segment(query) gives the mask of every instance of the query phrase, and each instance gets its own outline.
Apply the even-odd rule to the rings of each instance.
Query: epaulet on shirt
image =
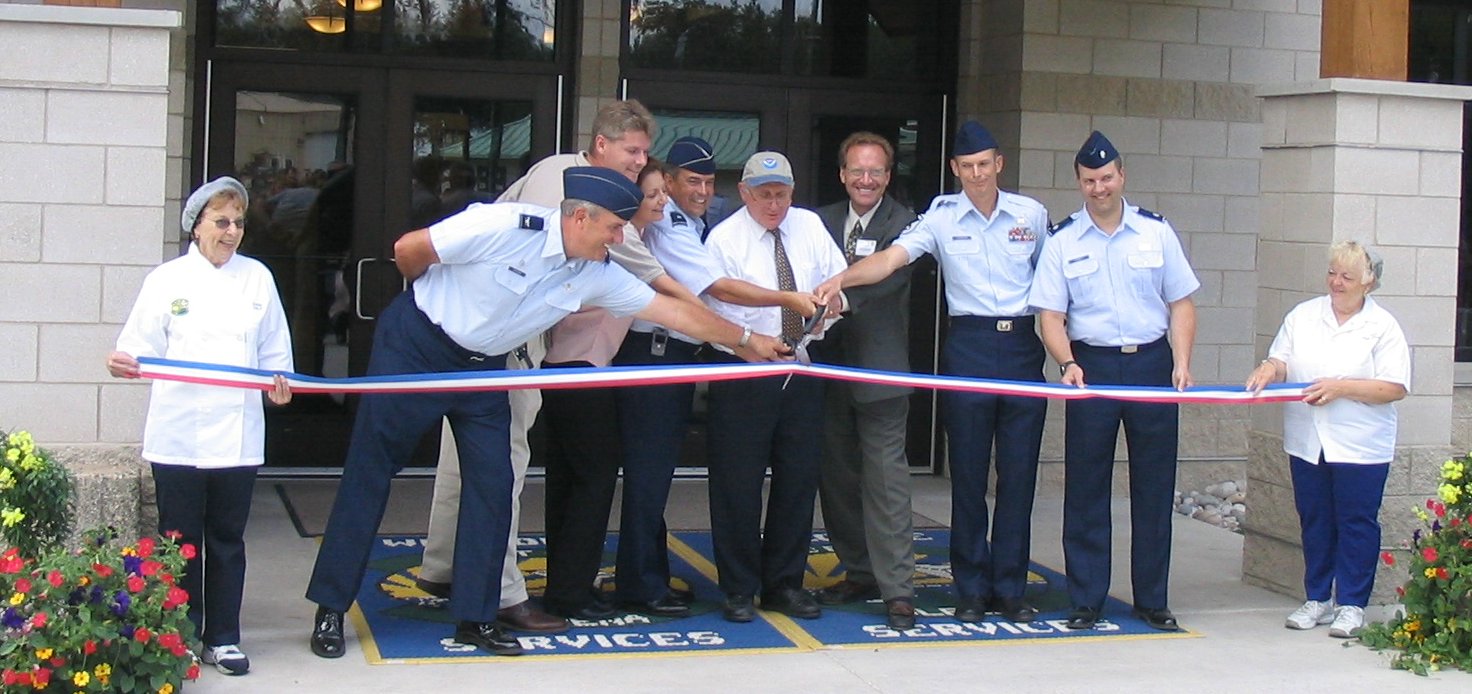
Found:
[[[1137,208],[1137,211],[1140,215],[1153,220],[1162,222],[1166,221],[1162,215],[1156,212],[1143,208]]]
[[[681,212],[670,212],[670,221],[672,225],[688,225],[688,220]]]
[[[1049,237],[1055,234],[1059,231],[1065,228],[1075,221],[1076,217],[1070,216],[1049,227],[1048,231]]]
[[[520,214],[519,228],[526,230],[541,231],[544,229],[544,219],[537,216],[526,214]]]

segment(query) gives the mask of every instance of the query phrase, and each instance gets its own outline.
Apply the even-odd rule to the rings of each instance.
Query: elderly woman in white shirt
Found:
[[[202,658],[227,675],[246,674],[250,661],[240,650],[239,616],[246,568],[244,537],[256,472],[264,460],[264,420],[261,394],[254,391],[167,381],[153,382],[144,433],[143,457],[151,463],[156,492],[160,533],[179,532],[180,541],[200,548],[195,558],[188,561],[180,583],[189,595],[189,614],[204,648]],[[187,253],[150,271],[106,365],[111,375],[121,378],[139,377],[139,355],[283,372],[293,371],[291,343],[284,311],[271,273],[261,262],[235,253],[243,236],[248,194],[241,182],[224,176],[200,187],[187,199],[181,214],[181,228],[193,238]],[[280,372],[266,395],[275,404],[289,403],[292,393]]]
[[[1257,393],[1272,381],[1308,382],[1301,401],[1284,405],[1284,448],[1289,456],[1296,505],[1301,524],[1307,601],[1287,618],[1286,627],[1304,630],[1331,623],[1329,635],[1341,638],[1356,636],[1363,624],[1363,610],[1371,593],[1381,538],[1378,514],[1396,442],[1397,418],[1394,402],[1406,397],[1410,374],[1408,345],[1397,320],[1367,294],[1379,286],[1384,263],[1364,246],[1345,240],[1331,247],[1327,279],[1328,295],[1300,303],[1287,314],[1267,356],[1246,380],[1246,388]]]

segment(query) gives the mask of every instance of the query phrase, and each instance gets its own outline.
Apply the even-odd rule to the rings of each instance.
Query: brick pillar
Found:
[[[1258,242],[1257,357],[1264,355],[1286,312],[1300,301],[1324,294],[1328,247],[1336,241],[1349,239],[1372,244],[1385,257],[1385,281],[1373,296],[1395,316],[1406,333],[1412,356],[1411,395],[1399,403],[1399,436],[1381,514],[1384,546],[1397,548],[1416,524],[1409,507],[1434,494],[1440,463],[1451,454],[1454,319],[1458,263],[1463,101],[1472,99],[1472,88],[1356,79],[1328,79],[1261,89],[1264,139],[1261,175],[1261,230]],[[1248,477],[1253,507],[1245,529],[1243,571],[1244,581],[1301,597],[1303,565],[1298,523],[1282,439],[1281,406],[1254,406],[1249,443]],[[1405,578],[1382,566],[1372,603],[1395,603],[1394,590]]]

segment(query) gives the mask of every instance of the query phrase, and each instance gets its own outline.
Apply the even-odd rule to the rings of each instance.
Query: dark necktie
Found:
[[[851,264],[857,260],[856,253],[856,248],[857,242],[863,233],[863,227],[861,222],[856,221],[845,242],[844,251],[847,262]]]
[[[796,291],[796,287],[792,268],[781,238],[780,229],[770,229],[774,242],[774,258],[779,291]],[[787,308],[781,308],[783,337],[793,340],[800,339],[802,332],[802,317],[797,312]]]

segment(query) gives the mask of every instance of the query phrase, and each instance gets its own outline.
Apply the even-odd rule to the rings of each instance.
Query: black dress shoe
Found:
[[[673,618],[686,617],[690,615],[690,610],[689,606],[676,600],[673,596],[667,594],[656,600],[644,602],[628,601],[622,605],[630,611],[652,616]]]
[[[986,612],[984,600],[977,598],[966,598],[962,597],[958,602],[955,608],[954,616],[958,621],[971,623],[984,621]]]
[[[844,579],[817,592],[817,601],[824,605],[838,605],[877,599],[881,596],[877,585],[869,583],[862,583]]]
[[[912,600],[908,598],[893,598],[885,601],[886,609],[886,622],[889,627],[898,630],[907,630],[915,627],[916,621],[916,615]]]
[[[755,616],[755,610],[752,597],[748,595],[727,595],[723,609],[723,618],[730,622],[743,623],[754,621]]]
[[[518,640],[505,632],[494,622],[474,622],[462,621],[457,624],[452,640],[460,643],[475,646],[496,655],[521,655],[523,650]]]
[[[997,612],[1002,618],[1012,622],[1027,623],[1034,621],[1037,616],[1037,610],[1022,598],[1000,598],[992,600],[993,611]]]
[[[692,604],[697,600],[694,591],[670,586],[667,593],[667,597],[672,600],[688,606]]]
[[[434,597],[449,600],[452,592],[452,584],[448,583],[433,581],[418,577],[415,577],[415,586],[422,591]]]
[[[587,602],[579,604],[570,604],[552,601],[547,601],[544,597],[544,606],[548,613],[566,618],[584,621],[599,621],[613,617],[619,614],[619,610],[610,602],[596,598],[591,598]]]
[[[310,640],[311,649],[314,654],[323,658],[339,658],[345,653],[345,641],[343,629],[343,613],[319,606],[314,617],[314,627]]]
[[[1143,609],[1137,608],[1134,614],[1152,628],[1163,631],[1173,632],[1183,630],[1170,610],[1165,608],[1151,609]]]
[[[1089,630],[1094,629],[1100,617],[1099,611],[1092,608],[1082,607],[1076,607],[1070,612],[1065,626],[1069,629],[1074,630]]]
[[[771,611],[777,611],[793,617],[804,619],[813,619],[821,616],[821,610],[812,594],[806,590],[788,587],[780,589],[774,592],[763,594],[761,600],[761,609]]]

